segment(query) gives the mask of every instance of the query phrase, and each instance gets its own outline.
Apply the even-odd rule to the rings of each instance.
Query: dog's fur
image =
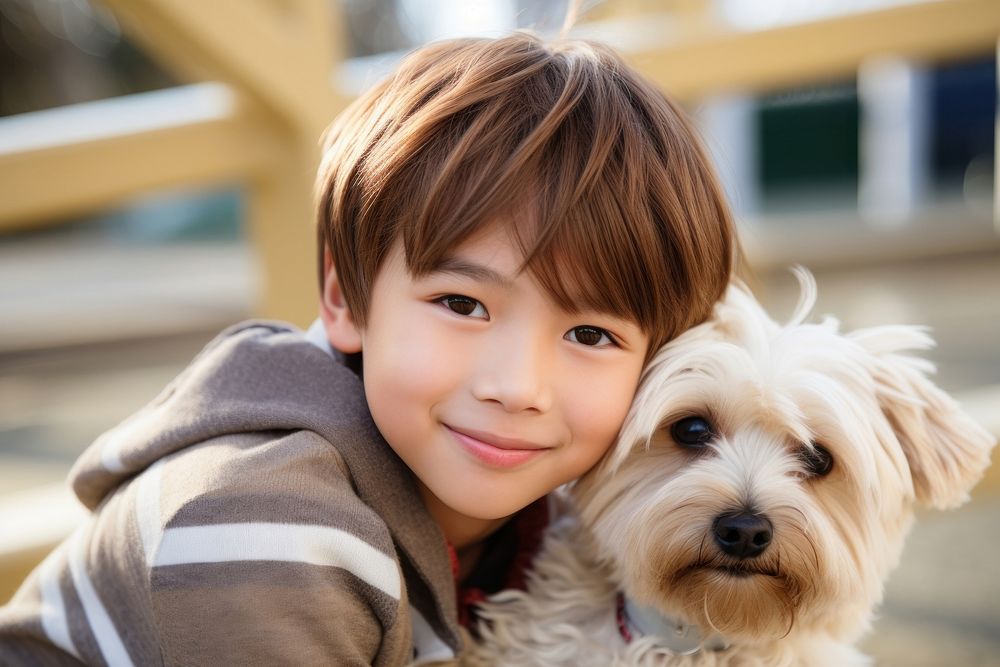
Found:
[[[896,564],[916,506],[944,509],[960,506],[987,466],[994,440],[926,377],[932,365],[903,353],[933,346],[924,329],[911,326],[883,326],[842,334],[833,318],[814,325],[803,322],[815,300],[815,285],[809,273],[799,270],[803,296],[790,324],[776,324],[743,286],[733,286],[710,320],[669,343],[650,363],[617,443],[602,463],[570,489],[575,512],[550,530],[525,592],[502,592],[482,608],[481,640],[475,659],[487,665],[790,665],[862,666],[870,661],[852,646],[870,625],[886,577]],[[616,624],[615,605],[619,590],[636,602],[723,636],[730,647],[683,656],[672,655],[652,636],[625,643]],[[740,559],[725,555],[711,535],[716,516],[741,510],[766,517],[773,526],[773,541],[759,557]],[[681,446],[671,438],[671,425],[688,416],[704,416],[712,425],[713,440],[699,452]],[[827,476],[810,475],[802,460],[819,443],[832,454],[833,466]]]

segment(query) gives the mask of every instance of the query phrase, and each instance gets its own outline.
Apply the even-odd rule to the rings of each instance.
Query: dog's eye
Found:
[[[814,476],[821,477],[829,474],[833,466],[833,458],[829,451],[824,447],[820,445],[814,444],[812,448],[803,447],[799,453],[799,457],[805,467],[808,474]]]
[[[681,419],[673,424],[670,429],[671,435],[675,442],[685,447],[696,448],[704,447],[712,438],[713,434],[711,426],[709,422],[703,418],[695,416]]]

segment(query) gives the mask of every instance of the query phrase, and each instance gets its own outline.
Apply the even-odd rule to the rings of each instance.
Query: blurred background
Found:
[[[566,12],[566,0],[102,0],[0,0],[0,603],[8,597],[28,568],[79,521],[80,511],[62,484],[72,460],[101,432],[144,404],[222,327],[250,316],[277,317],[307,326],[316,312],[311,190],[320,131],[352,97],[390,71],[406,51],[431,40],[464,35],[498,36],[518,27],[556,33]],[[612,43],[640,70],[682,102],[700,126],[734,205],[760,297],[778,318],[790,313],[799,289],[786,267],[799,262],[817,274],[820,295],[817,312],[835,314],[850,328],[886,323],[928,324],[934,329],[939,382],[994,432],[1000,435],[1000,237],[996,211],[997,46],[1000,35],[1000,3],[993,0],[612,0],[588,3],[574,33]],[[1000,473],[993,472],[978,488],[971,503],[955,513],[922,515],[866,647],[883,665],[1000,665]]]

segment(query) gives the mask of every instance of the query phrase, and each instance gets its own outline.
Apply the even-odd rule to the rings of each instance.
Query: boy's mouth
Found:
[[[492,467],[500,467],[505,468],[517,466],[537,457],[550,448],[524,440],[500,437],[486,432],[465,428],[459,429],[443,424],[462,448],[480,461]]]

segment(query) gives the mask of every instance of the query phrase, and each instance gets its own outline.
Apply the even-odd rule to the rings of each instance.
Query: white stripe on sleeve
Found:
[[[161,459],[138,476],[135,503],[135,516],[142,543],[147,566],[152,568],[163,530],[160,502],[160,493],[163,459]]]
[[[49,640],[58,647],[80,660],[81,658],[73,642],[69,631],[65,607],[60,587],[59,577],[60,569],[57,564],[64,552],[64,548],[57,548],[43,561],[39,571],[39,582],[42,600],[40,619],[44,631]]]
[[[400,575],[395,561],[374,547],[355,536],[336,528],[324,526],[269,523],[238,523],[232,524],[170,528],[164,531],[155,562],[155,566],[215,562],[248,561],[272,561],[295,562],[342,568],[395,599],[400,599],[401,591]]]
[[[87,546],[82,530],[78,530],[69,543],[69,552],[68,556],[71,575],[91,630],[106,663],[112,667],[129,667],[133,664],[125,647],[120,638],[114,625],[103,606],[86,570],[85,550]]]

